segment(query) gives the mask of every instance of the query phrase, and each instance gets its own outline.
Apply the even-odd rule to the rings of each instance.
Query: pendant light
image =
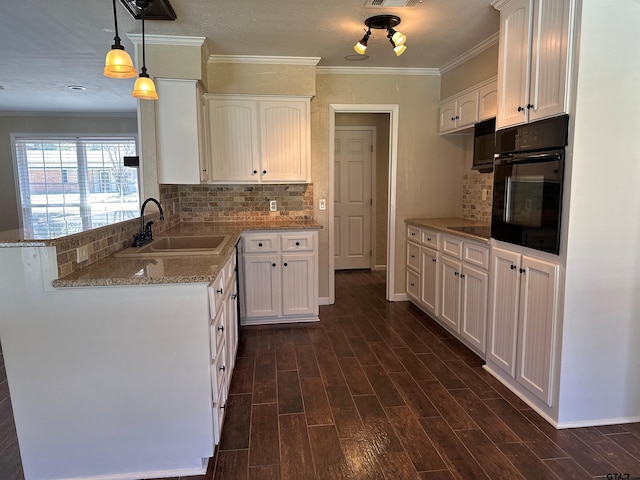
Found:
[[[142,59],[143,63],[139,77],[135,82],[132,97],[144,100],[157,100],[158,96],[154,82],[147,74],[145,52],[145,33],[144,24],[145,8],[152,2],[151,1],[140,1],[136,2],[141,7],[142,35]]]
[[[116,4],[116,0],[113,0],[113,6],[115,33],[114,42],[106,56],[103,73],[106,77],[113,78],[134,78],[137,74],[131,58],[124,48],[121,44],[121,40],[118,34]]]

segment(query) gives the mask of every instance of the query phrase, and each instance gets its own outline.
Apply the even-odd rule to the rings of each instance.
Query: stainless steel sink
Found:
[[[133,247],[122,250],[114,254],[115,257],[134,258],[165,256],[202,255],[212,255],[219,254],[225,246],[229,238],[229,235],[215,235],[213,236],[178,236],[158,237],[150,243],[141,247]]]

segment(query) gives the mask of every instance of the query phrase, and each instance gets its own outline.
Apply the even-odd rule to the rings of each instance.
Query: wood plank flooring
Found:
[[[336,305],[321,308],[321,321],[316,324],[244,328],[229,396],[221,444],[210,461],[207,474],[182,480],[245,480],[404,479],[427,480],[462,479],[540,479],[640,478],[640,423],[566,430],[555,430],[511,392],[481,368],[483,362],[422,312],[407,302],[392,303],[384,301],[384,277],[380,272],[346,271],[336,273]],[[19,480],[23,478],[3,362],[0,367],[0,480]]]

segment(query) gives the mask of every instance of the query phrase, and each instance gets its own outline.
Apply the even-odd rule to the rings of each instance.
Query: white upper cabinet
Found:
[[[202,90],[197,80],[191,80],[156,78],[156,83],[159,97],[156,106],[156,130],[158,174],[158,182],[164,184],[199,184],[208,180],[208,157],[206,149],[206,117],[203,109]]]
[[[439,133],[448,133],[470,128],[476,123],[481,120],[491,118],[496,116],[497,85],[495,79],[493,79],[475,86],[447,99],[440,103]]]
[[[209,140],[211,159],[211,183],[308,183],[310,174],[310,97],[224,95],[206,95],[208,104]]]
[[[493,6],[499,10],[501,19],[498,79],[498,101],[497,128],[502,128],[556,115],[566,113],[566,90],[569,79],[568,68],[573,9],[573,0],[498,0],[493,2]]]

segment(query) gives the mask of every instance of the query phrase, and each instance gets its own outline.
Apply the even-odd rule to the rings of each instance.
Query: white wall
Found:
[[[583,0],[582,11],[579,65],[573,133],[573,152],[567,246],[566,279],[559,413],[558,423],[569,425],[582,422],[614,422],[634,418],[640,422],[640,141],[640,117],[638,110],[640,95],[640,36],[638,32],[640,5],[639,0],[618,0],[614,5],[598,0]]]

